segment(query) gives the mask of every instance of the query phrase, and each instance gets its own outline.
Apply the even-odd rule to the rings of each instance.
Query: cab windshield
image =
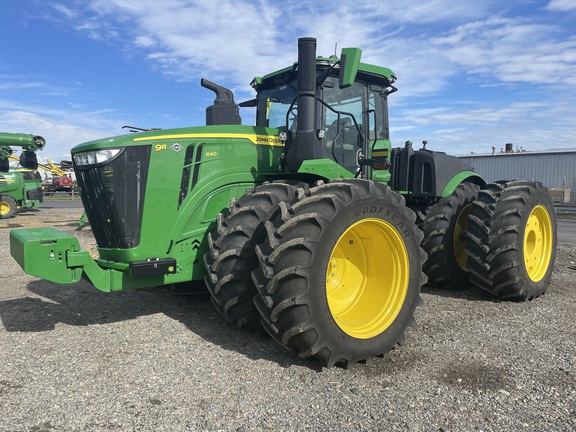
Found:
[[[258,106],[257,125],[275,128],[282,128],[286,126],[286,115],[292,104],[295,103],[292,112],[292,118],[288,120],[291,125],[294,122],[297,109],[296,96],[297,98],[297,83],[295,78],[293,81],[275,88],[264,90],[259,94],[258,101]]]
[[[366,156],[366,146],[377,140],[388,139],[388,128],[386,120],[386,89],[380,86],[365,83],[360,80],[354,82],[351,86],[344,88],[339,87],[338,77],[334,74],[327,77],[320,86],[316,96],[323,102],[317,104],[317,129],[325,132],[322,145],[323,155],[355,173],[358,168],[358,159],[362,153]],[[292,76],[290,80],[282,83],[276,87],[261,90],[258,96],[258,104],[257,125],[295,132],[298,112],[297,107],[297,76]]]

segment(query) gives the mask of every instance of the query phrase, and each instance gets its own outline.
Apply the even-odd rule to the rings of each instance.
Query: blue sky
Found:
[[[297,38],[304,35],[318,38],[318,55],[332,55],[337,48],[352,46],[363,48],[363,61],[391,68],[397,74],[399,91],[390,97],[391,134],[395,147],[407,140],[429,142],[429,148],[453,154],[486,153],[509,142],[528,151],[576,147],[576,0],[484,0],[478,3],[461,0],[348,1],[194,0],[0,0],[0,131],[33,133],[44,136],[49,144],[39,155],[57,162],[69,158],[70,149],[81,142],[123,133],[121,125],[170,128],[205,124],[205,107],[213,102],[213,93],[199,86],[201,76],[232,89],[238,102],[254,96],[249,84],[252,78],[292,64],[297,55]],[[241,112],[244,120],[253,118],[250,112]]]

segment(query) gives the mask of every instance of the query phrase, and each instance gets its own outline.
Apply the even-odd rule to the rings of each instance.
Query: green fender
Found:
[[[486,185],[486,181],[480,176],[476,173],[472,171],[462,171],[453,177],[446,185],[443,190],[441,195],[443,198],[448,196],[452,194],[458,185],[465,181],[471,182],[483,187]]]

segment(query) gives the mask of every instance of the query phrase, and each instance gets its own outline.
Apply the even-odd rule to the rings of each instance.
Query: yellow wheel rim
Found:
[[[456,260],[458,264],[462,269],[466,269],[467,258],[466,249],[466,242],[460,239],[461,232],[468,229],[468,217],[471,212],[473,207],[469,204],[463,208],[459,215],[457,220],[455,226],[453,241],[454,252]]]
[[[379,219],[365,219],[350,226],[338,240],[329,259],[326,274],[326,290],[328,305],[333,318],[342,331],[354,338],[365,339],[374,337],[382,333],[395,321],[403,306],[408,291],[410,266],[406,247],[402,238],[396,229],[388,223]]]
[[[10,206],[7,202],[3,201],[0,201],[0,215],[4,215],[8,214],[10,210]]]
[[[534,282],[538,282],[543,279],[548,269],[552,255],[553,245],[553,232],[551,219],[547,210],[544,206],[538,205],[533,209],[528,218],[524,236],[524,260],[526,271],[530,279]]]

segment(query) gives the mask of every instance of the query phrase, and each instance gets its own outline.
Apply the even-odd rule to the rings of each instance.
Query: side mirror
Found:
[[[340,89],[344,88],[349,87],[354,83],[359,68],[362,50],[358,48],[343,48],[341,53],[340,62],[339,85]]]

